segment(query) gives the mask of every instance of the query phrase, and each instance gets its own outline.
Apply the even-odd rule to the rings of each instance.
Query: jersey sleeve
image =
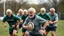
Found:
[[[23,16],[24,18],[23,14],[21,18],[23,21]]]
[[[36,14],[39,16],[40,14],[41,13]]]
[[[51,20],[50,16],[48,14],[47,16],[48,20]]]
[[[46,20],[40,17],[39,18],[39,23],[42,24],[46,22]]]
[[[28,16],[23,24],[24,25],[26,25],[28,22]]]
[[[58,20],[58,15],[56,13],[56,16],[55,20]]]
[[[17,16],[15,16],[15,19],[18,21],[20,21],[20,18]]]
[[[6,16],[5,16],[2,21],[5,22],[6,22]]]

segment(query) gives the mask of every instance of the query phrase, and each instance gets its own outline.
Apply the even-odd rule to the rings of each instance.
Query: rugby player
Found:
[[[18,12],[17,16],[20,18],[21,22],[19,26],[19,30],[22,26],[22,21],[23,23],[22,17],[23,13],[23,9],[19,9]]]
[[[57,24],[56,24],[58,21],[58,16],[55,12],[55,9],[54,8],[50,8],[50,11],[51,12],[47,13],[50,17],[51,18],[49,22],[49,25],[46,29],[46,36],[47,36],[48,32],[51,31],[51,35],[54,36],[55,36],[55,32],[57,27]]]
[[[18,36],[16,35],[19,27],[20,22],[20,18],[19,18],[12,14],[12,10],[11,9],[7,9],[6,11],[6,15],[3,19],[3,23],[4,27],[8,26],[6,24],[7,21],[9,25],[9,32],[10,36]]]
[[[24,28],[28,30],[30,30],[30,27],[26,25],[30,22],[34,23],[34,29],[30,31],[29,32],[29,36],[42,36],[44,32],[44,29],[48,26],[48,22],[44,19],[36,15],[36,10],[35,9],[31,7],[31,8],[28,9],[28,16],[25,21],[23,25]],[[41,28],[42,24],[44,24],[43,28],[42,26]]]
[[[45,8],[41,8],[40,10],[41,12],[36,15],[40,16],[40,17],[45,19],[49,21],[50,21],[50,17],[46,14],[46,9]],[[47,34],[45,33],[44,33],[44,36]],[[43,26],[43,25],[42,24],[42,26]]]
[[[19,9],[17,16],[21,18],[22,18],[23,12],[23,10],[21,9]]]
[[[22,20],[23,20],[22,24],[23,24],[28,15],[28,12],[25,8],[23,12],[24,14],[22,16]],[[27,30],[22,27],[22,36],[28,36],[28,35],[26,31]]]

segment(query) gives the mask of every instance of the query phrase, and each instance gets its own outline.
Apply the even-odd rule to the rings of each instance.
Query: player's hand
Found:
[[[12,28],[16,27],[14,26],[16,25],[12,25]]]
[[[55,22],[50,21],[50,24],[53,24]]]
[[[5,23],[4,26],[5,27],[7,27]]]
[[[46,31],[44,30],[39,30],[39,34],[40,32],[43,36],[43,33]]]
[[[17,25],[16,28],[19,29],[19,25]]]
[[[31,30],[29,26],[24,26],[25,29],[30,30]]]
[[[23,22],[22,18],[21,20],[20,18],[20,22]]]

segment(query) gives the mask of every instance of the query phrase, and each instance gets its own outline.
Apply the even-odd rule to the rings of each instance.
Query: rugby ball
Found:
[[[33,22],[29,22],[28,25],[32,31],[34,28],[34,23]]]

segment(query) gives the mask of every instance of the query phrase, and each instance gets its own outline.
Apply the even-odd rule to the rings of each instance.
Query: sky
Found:
[[[28,1],[29,4],[39,4],[39,0],[26,0],[24,1]],[[47,2],[47,0],[43,0],[44,2],[42,3]],[[15,0],[18,1],[20,0]],[[5,0],[1,0],[3,1]],[[10,1],[11,1],[12,0],[10,0]]]
[[[49,1],[47,0],[42,0],[41,2],[38,0],[26,0],[24,1],[28,1],[29,4],[36,4],[43,3],[47,3]],[[18,1],[20,0],[15,0]],[[3,1],[5,0],[1,0]],[[56,0],[58,1],[60,0]],[[51,1],[52,1],[53,0],[51,0]]]
[[[28,3],[31,4],[39,4],[41,2],[38,0],[28,0]],[[47,0],[43,0],[43,2],[41,3],[43,3],[47,2]]]

